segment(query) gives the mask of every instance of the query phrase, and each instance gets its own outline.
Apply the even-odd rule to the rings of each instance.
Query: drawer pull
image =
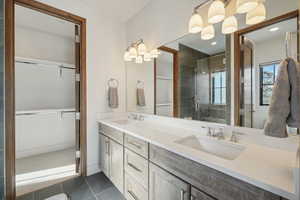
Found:
[[[185,191],[183,190],[181,190],[180,193],[180,200],[184,200],[184,195]]]
[[[130,162],[126,162],[128,163],[126,164],[137,171],[142,173],[142,170],[141,170],[131,163]]]
[[[128,143],[134,146],[139,149],[142,149],[142,146],[130,141],[128,141]]]
[[[138,200],[140,200],[138,198],[132,191],[128,190],[128,192],[133,199]]]
[[[110,154],[109,149],[109,141],[105,141],[106,147],[106,154],[110,155],[108,154]]]
[[[196,200],[194,196],[192,194],[191,196],[191,200]]]

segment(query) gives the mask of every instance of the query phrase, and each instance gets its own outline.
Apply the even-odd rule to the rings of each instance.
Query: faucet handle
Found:
[[[230,139],[231,142],[237,143],[238,141],[237,134],[236,136],[237,133],[233,131]]]

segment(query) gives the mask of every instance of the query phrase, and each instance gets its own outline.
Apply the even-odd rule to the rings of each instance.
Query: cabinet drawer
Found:
[[[101,123],[99,123],[99,132],[108,137],[109,137],[114,140],[120,143],[121,144],[123,144],[123,134],[122,132],[117,130],[113,128],[108,126]]]
[[[217,199],[213,198],[199,190],[193,187],[192,186],[191,193],[191,200],[215,200]]]
[[[148,159],[148,142],[146,142],[142,140],[132,136],[125,134],[125,147],[126,147],[131,150],[142,156],[143,156]]]
[[[148,200],[148,191],[137,182],[132,178],[129,174],[125,173],[125,190],[124,194],[126,199],[129,200]]]
[[[125,149],[125,171],[134,178],[142,185],[147,189],[148,189],[148,165],[149,167],[148,160],[147,160],[141,156],[127,149]]]
[[[144,141],[129,135],[125,134],[125,147],[126,147],[131,150],[145,157],[146,158],[148,158],[148,143]]]

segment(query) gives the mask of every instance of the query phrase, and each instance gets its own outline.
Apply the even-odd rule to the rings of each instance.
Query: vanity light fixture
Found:
[[[238,13],[246,13],[246,24],[253,25],[261,22],[266,19],[266,9],[264,4],[265,0],[206,0],[206,1],[195,7],[193,14],[189,21],[189,33],[197,33],[201,32],[201,39],[206,40],[212,39],[215,35],[213,24],[215,24],[223,21],[222,26],[222,34],[230,34],[238,30],[238,21],[235,15]],[[208,5],[210,3],[208,10],[207,22],[203,22],[202,17],[199,12],[199,9]],[[232,12],[232,5],[228,6],[228,5],[234,3],[237,9]]]
[[[207,26],[202,30],[201,34],[201,38],[204,40],[209,40],[213,38],[214,38],[215,34],[215,30],[213,25],[209,25]]]
[[[208,23],[213,24],[218,23],[224,20],[225,16],[225,6],[224,2],[220,0],[215,0],[210,6],[208,12]]]
[[[202,17],[198,14],[196,10],[195,10],[191,18],[190,17],[189,26],[189,33],[195,34],[201,32],[203,28],[203,21]]]
[[[256,8],[248,12],[246,16],[246,24],[251,25],[259,23],[265,20],[266,18],[266,9],[264,4],[262,3],[260,3]]]
[[[270,28],[269,31],[271,32],[275,32],[279,30],[279,27],[272,27],[274,28]]]
[[[128,61],[126,62],[133,61],[135,58],[135,63],[140,64],[144,63],[142,62],[145,61],[151,61],[152,58],[156,58],[158,57],[160,53],[157,48],[149,52],[147,51],[147,47],[142,39],[136,42],[132,43],[127,49],[124,54],[124,61]]]
[[[222,33],[225,34],[230,34],[238,30],[238,24],[237,20],[235,16],[229,16],[231,17],[227,17],[224,21],[222,25]]]
[[[241,14],[249,12],[254,9],[258,6],[258,0],[237,0],[236,6],[237,10],[236,9],[237,13]]]

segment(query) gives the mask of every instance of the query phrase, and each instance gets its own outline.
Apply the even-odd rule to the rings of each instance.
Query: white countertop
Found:
[[[184,157],[222,172],[236,178],[257,186],[258,187],[291,200],[299,200],[299,178],[299,154],[297,154],[299,147],[299,136],[294,136],[293,140],[289,139],[280,140],[272,138],[265,138],[268,136],[260,136],[262,139],[257,140],[270,140],[270,143],[277,143],[275,146],[262,144],[262,142],[252,142],[256,140],[244,140],[240,139],[240,143],[247,148],[234,160],[229,160],[201,151],[193,149],[174,142],[177,140],[185,138],[192,135],[199,136],[199,134],[205,135],[201,128],[192,130],[192,128],[182,127],[176,123],[180,120],[174,119],[175,126],[160,120],[133,121],[127,124],[117,123],[115,122],[121,119],[116,117],[98,119],[98,121],[109,126],[158,146],[167,150],[178,154]],[[167,122],[172,122],[169,118]]]

